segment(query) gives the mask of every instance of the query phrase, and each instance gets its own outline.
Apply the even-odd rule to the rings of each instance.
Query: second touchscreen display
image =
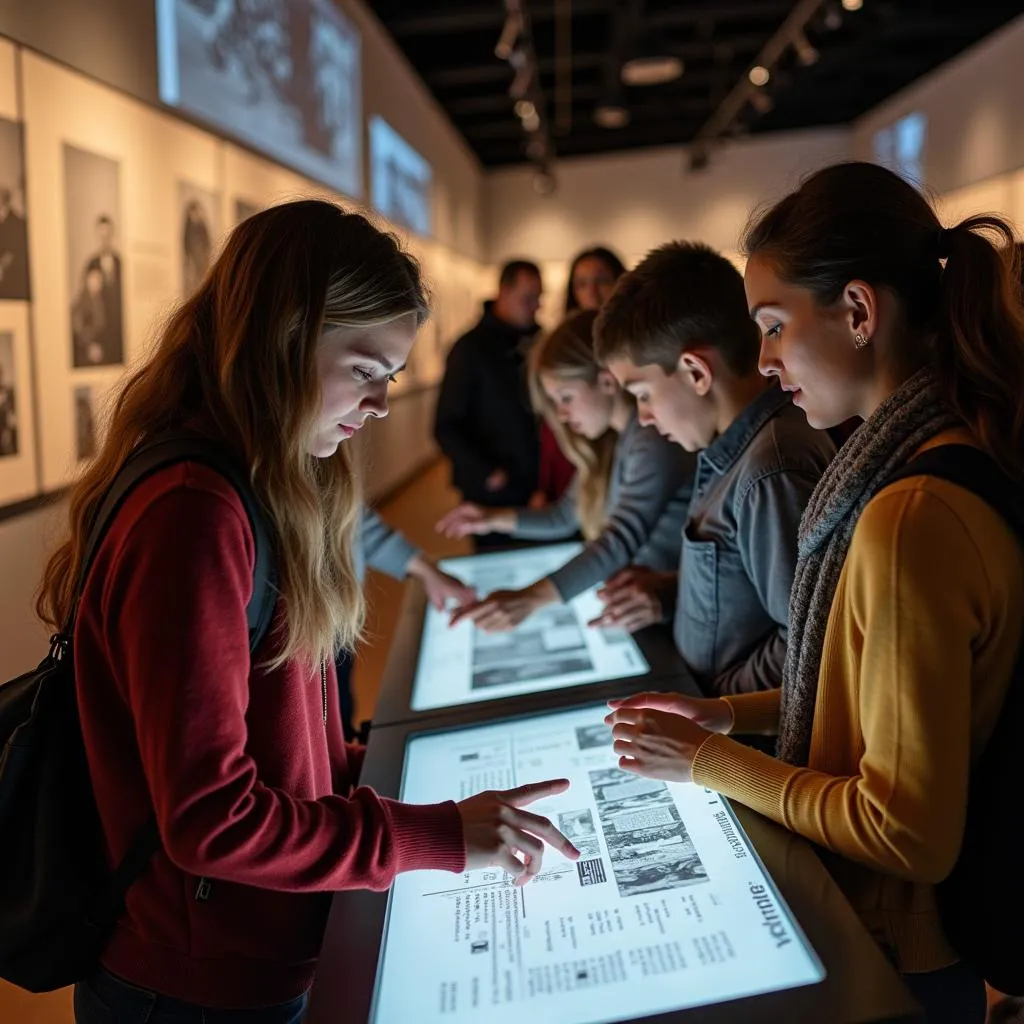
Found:
[[[448,625],[449,613],[427,608],[411,702],[412,710],[419,711],[640,675],[648,672],[648,665],[632,637],[626,631],[595,629],[587,626],[603,609],[594,589],[567,603],[549,606],[531,615],[517,629],[506,633],[485,633],[467,621],[451,629]],[[561,544],[538,548],[451,559],[439,563],[441,568],[474,587],[481,596],[500,589],[518,589],[529,585],[563,565],[581,549],[580,544]]]

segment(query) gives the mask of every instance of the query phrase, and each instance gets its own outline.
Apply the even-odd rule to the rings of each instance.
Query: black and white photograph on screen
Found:
[[[157,11],[160,94],[165,103],[182,108],[244,140],[282,162],[349,195],[362,195],[362,130],[360,80],[360,40],[356,28],[332,0],[158,0]]]
[[[204,278],[212,260],[215,245],[220,235],[220,198],[217,194],[181,180],[178,185],[181,232],[182,284],[183,296],[187,298],[195,292]]]
[[[97,435],[95,411],[93,401],[93,389],[87,386],[75,387],[73,394],[74,410],[75,448],[77,461],[82,462],[95,457],[97,450]]]
[[[27,300],[30,296],[28,247],[24,182],[23,132],[20,123],[0,118],[0,300]]]
[[[578,748],[582,751],[610,746],[613,742],[611,728],[603,723],[598,723],[593,725],[579,726],[575,730]]]
[[[570,812],[562,812],[558,814],[558,826],[560,831],[573,842],[583,857],[596,857],[600,855],[600,845],[592,812],[589,808]]]
[[[548,606],[532,616],[515,630],[507,633],[487,633],[475,629],[473,636],[471,689],[475,690],[545,678],[552,676],[594,671],[594,664],[575,611],[566,606]]]
[[[0,336],[0,458],[9,458],[19,454],[18,417],[18,398],[16,388],[16,370],[14,354],[14,335],[8,331],[1,331]]]
[[[264,208],[258,205],[241,198],[236,198],[235,203],[235,224],[238,224],[260,212]]]
[[[374,207],[392,222],[425,236],[431,233],[431,201],[432,169],[430,164],[413,148],[381,117],[373,116],[369,125],[371,178],[371,196]]]
[[[72,367],[78,368],[121,364],[124,360],[123,266],[120,248],[120,166],[115,160],[64,144],[65,201],[66,205],[69,294],[71,298]]]
[[[589,776],[601,826],[620,896],[624,897],[707,882],[707,871],[691,839],[665,782],[642,778],[618,768],[591,770]]]

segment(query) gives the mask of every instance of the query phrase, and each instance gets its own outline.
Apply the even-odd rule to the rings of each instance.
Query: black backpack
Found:
[[[144,871],[161,842],[154,817],[148,821],[113,874],[107,867],[102,829],[94,799],[79,720],[72,653],[75,611],[61,633],[53,635],[49,654],[35,670],[0,686],[0,935],[0,977],[36,993],[66,986],[91,975],[123,907],[128,888]],[[243,501],[255,539],[254,589],[247,610],[251,653],[255,651],[270,626],[276,599],[271,538],[245,471],[217,444],[196,434],[181,431],[160,436],[135,451],[117,476],[92,525],[78,586],[79,599],[88,570],[110,523],[132,489],[160,469],[186,461],[204,463],[230,481]]]
[[[1020,788],[1022,760],[1021,743],[1024,732],[1024,652],[1022,648],[995,729],[971,770],[965,831],[962,846],[952,873],[935,888],[940,914],[949,941],[964,960],[972,964],[991,986],[1009,995],[1024,995],[1024,808]],[[979,496],[1002,516],[1024,546],[1024,504],[1020,488],[1015,488],[987,454],[967,445],[941,445],[923,453],[897,472],[887,483],[910,476],[928,475],[947,480]]]

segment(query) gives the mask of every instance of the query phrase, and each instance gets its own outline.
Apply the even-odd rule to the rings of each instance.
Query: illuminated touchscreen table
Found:
[[[414,803],[463,798],[486,789],[504,789],[553,777],[569,777],[571,789],[530,807],[554,821],[582,852],[575,864],[548,848],[540,877],[520,889],[499,869],[463,873],[417,872],[400,875],[392,888],[371,1017],[375,1024],[434,1020],[519,1024],[600,1024],[813,984],[826,974],[724,798],[696,786],[646,780],[619,768],[601,705],[510,721],[413,736],[408,742],[400,798]]]
[[[448,626],[449,613],[427,608],[410,704],[414,712],[643,675],[650,667],[633,638],[624,630],[593,629],[586,625],[604,609],[595,588],[564,604],[553,605],[537,611],[512,632],[487,634],[466,621],[453,628]],[[481,596],[499,589],[519,589],[537,581],[569,561],[583,546],[573,543],[444,560],[439,567],[474,587]]]

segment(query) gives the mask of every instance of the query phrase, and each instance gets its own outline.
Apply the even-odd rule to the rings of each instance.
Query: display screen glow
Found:
[[[392,222],[428,237],[432,229],[431,206],[432,166],[412,147],[380,116],[372,116],[369,123],[371,177],[371,196],[374,207]]]
[[[505,789],[558,776],[570,779],[570,790],[529,807],[556,823],[583,854],[575,863],[548,849],[540,875],[521,889],[500,869],[451,873],[428,871],[399,874],[391,891],[372,1014],[374,1024],[442,1021],[493,1024],[604,1024],[820,982],[825,972],[724,798],[699,786],[644,779],[618,768],[603,705],[414,736],[407,742],[401,798],[414,804],[464,798],[485,789]]]
[[[453,628],[448,626],[449,613],[427,608],[418,663],[412,691],[411,708],[418,711],[641,675],[648,671],[648,665],[632,637],[621,629],[592,629],[585,624],[599,615],[603,607],[594,589],[565,604],[550,605],[533,614],[512,632],[487,634],[466,620]],[[582,547],[573,543],[444,560],[439,567],[475,587],[481,596],[499,589],[517,589],[531,584],[569,561]]]
[[[258,3],[229,0],[157,0],[158,66],[161,101],[187,111],[304,174],[356,198],[362,194],[362,130],[360,38],[355,27],[332,0],[262,0]]]

